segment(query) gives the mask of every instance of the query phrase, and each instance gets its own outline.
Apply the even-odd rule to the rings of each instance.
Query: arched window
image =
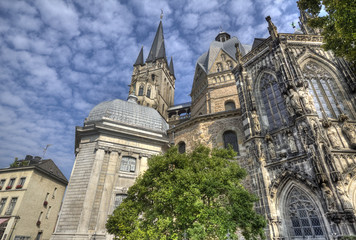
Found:
[[[318,114],[321,119],[322,115],[323,110],[327,116],[331,118],[337,118],[340,113],[340,110],[345,113],[352,117],[349,110],[347,106],[345,107],[343,103],[344,98],[341,93],[336,83],[336,80],[332,77],[330,73],[317,64],[313,62],[309,62],[304,66],[303,70],[303,74],[305,78],[309,84],[309,91],[313,98],[315,107]]]
[[[223,135],[224,147],[227,148],[228,148],[230,144],[231,146],[235,152],[238,152],[238,146],[236,133],[233,131],[229,131],[231,130],[224,132]]]
[[[225,111],[233,110],[236,109],[235,104],[233,101],[228,101],[226,102],[225,103]]]
[[[178,147],[178,149],[179,153],[183,154],[181,153],[185,153],[186,150],[186,146],[185,142],[181,141],[183,142],[179,142]]]
[[[270,129],[274,129],[279,127],[284,123],[282,122],[287,122],[288,116],[284,100],[281,94],[278,83],[272,74],[264,73],[261,79],[260,86],[261,99],[264,110],[267,116]]]
[[[151,76],[152,81],[156,80],[155,79],[155,75],[153,73]]]
[[[139,88],[139,93],[138,94],[139,96],[143,96],[144,87],[142,84]]]
[[[324,226],[318,210],[314,202],[303,192],[298,189],[293,188],[288,196],[286,210],[288,215],[286,219],[287,225],[291,225],[287,228],[290,230],[290,234],[293,238],[313,238],[317,237],[321,239],[325,235]]]
[[[129,172],[135,172],[136,166],[136,159],[132,157],[127,156],[123,156],[121,161],[120,170],[120,171]]]
[[[151,89],[152,88],[148,87],[146,95],[149,99],[150,98],[151,90]]]

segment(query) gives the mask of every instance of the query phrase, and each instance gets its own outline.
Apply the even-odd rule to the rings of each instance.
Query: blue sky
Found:
[[[150,0],[146,1],[86,0],[36,0],[30,1],[0,0],[0,168],[8,167],[15,157],[22,159],[28,154],[42,156],[45,145],[50,144],[45,157],[53,159],[65,175],[69,178],[74,161],[74,146],[75,126],[82,126],[85,118],[93,107],[103,101],[119,98],[126,100],[134,63],[142,46],[144,46],[144,57],[146,58],[159,23],[161,10],[164,11],[163,25],[168,59],[173,56],[176,79],[175,103],[189,102],[196,59],[206,51],[221,27],[233,36],[237,36],[243,44],[252,44],[255,37],[268,37],[266,18],[269,14],[280,32],[293,32],[291,22],[297,23],[299,14],[295,0],[183,0],[167,1]]]

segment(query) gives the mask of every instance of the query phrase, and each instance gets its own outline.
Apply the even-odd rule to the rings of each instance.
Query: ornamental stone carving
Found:
[[[260,124],[258,117],[258,116],[255,110],[254,109],[251,113],[251,117],[252,119],[254,132],[257,134],[260,133],[261,129]]]
[[[296,114],[300,115],[302,112],[302,107],[300,101],[300,97],[298,93],[292,88],[289,91],[289,97],[290,103],[289,103],[293,109]]]
[[[340,149],[341,147],[341,142],[337,132],[335,128],[334,127],[331,127],[327,128],[328,137],[330,141],[331,145],[334,149]]]
[[[312,113],[316,112],[316,110],[314,105],[314,101],[312,97],[309,93],[308,90],[304,90],[303,87],[299,87],[297,93],[298,91],[298,93],[307,113]]]
[[[291,132],[289,132],[288,131],[287,136],[289,147],[292,153],[294,153],[298,151],[297,148],[295,140]]]
[[[333,196],[331,189],[324,183],[322,183],[322,188],[321,186],[323,197],[324,198],[326,202],[327,208],[328,211],[332,211],[336,210],[335,202]]]
[[[350,147],[354,149],[356,149],[356,131],[355,127],[350,124],[351,123],[345,122],[342,127],[342,130],[344,134],[348,139],[350,143]]]
[[[339,181],[337,185],[336,186],[337,191],[339,195],[342,205],[344,210],[351,210],[353,209],[352,206],[349,195],[348,194],[341,182]]]

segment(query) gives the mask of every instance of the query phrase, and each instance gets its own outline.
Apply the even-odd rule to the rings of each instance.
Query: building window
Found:
[[[127,195],[125,194],[116,194],[115,197],[114,207],[116,208],[117,207],[122,203],[125,198],[127,198]]]
[[[126,172],[135,172],[136,166],[136,159],[132,157],[127,156],[123,156],[121,161],[120,170]]]
[[[225,111],[233,110],[236,109],[235,104],[233,101],[228,101],[226,102],[225,103]]]
[[[16,189],[21,189],[24,185],[26,178],[27,177],[24,177],[20,178],[20,179],[17,186],[16,185]]]
[[[181,153],[185,153],[186,150],[186,146],[185,142],[181,141],[183,142],[179,142],[178,147],[178,149],[179,153],[183,154]]]
[[[164,107],[165,107],[163,103],[162,106],[162,115],[164,111]]]
[[[323,110],[328,117],[333,118],[337,118],[341,112],[348,114],[349,117],[353,117],[352,116],[348,108],[344,106],[343,102],[344,98],[341,92],[338,87],[335,79],[324,69],[318,65],[310,61],[303,69],[303,73],[305,78],[309,84],[309,92],[313,97],[315,108],[317,112],[319,117],[322,118],[322,112]]]
[[[32,238],[29,236],[15,236],[14,240],[29,240]]]
[[[55,187],[52,195],[52,199],[55,199],[56,193],[57,191],[57,187]]]
[[[0,201],[0,216],[2,212],[2,210],[3,210],[7,200],[7,198],[2,198]]]
[[[229,69],[232,69],[233,67],[233,65],[231,61],[227,61],[227,65]]]
[[[146,96],[149,98],[150,98],[151,90],[150,86],[147,90]]]
[[[235,152],[238,152],[238,146],[236,133],[233,131],[227,131],[223,133],[223,135],[224,147],[227,148],[230,146],[232,147]]]
[[[139,96],[143,96],[144,88],[144,87],[142,84],[139,88],[139,93],[138,94]]]
[[[217,63],[217,72],[219,72],[223,71],[222,64],[221,63]]]
[[[11,178],[6,188],[7,189],[11,189],[13,186],[16,178]]]
[[[287,202],[288,219],[290,219],[290,225],[291,223],[290,232],[291,236],[302,238],[311,238],[324,236],[323,226],[322,221],[319,217],[319,212],[315,205],[310,198],[306,196],[303,192],[295,188],[290,192]]]
[[[17,197],[13,197],[11,200],[7,210],[6,209],[5,215],[11,215],[15,207],[17,201]]]
[[[151,76],[152,81],[156,80],[155,79],[155,75],[153,73]]]
[[[1,191],[4,186],[6,181],[6,179],[1,179],[0,182],[0,189]]]
[[[278,83],[272,74],[265,73],[261,79],[260,85],[261,97],[262,105],[264,109],[267,116],[268,122],[270,129],[279,128],[283,123],[287,122],[287,116],[288,116],[286,108],[284,99],[281,94]]]
[[[38,232],[38,233],[35,240],[41,240],[42,234],[42,232]]]
[[[51,209],[53,207],[49,206],[46,214],[46,219],[48,219],[50,215]]]

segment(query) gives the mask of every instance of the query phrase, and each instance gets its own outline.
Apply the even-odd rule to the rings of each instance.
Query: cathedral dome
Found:
[[[127,101],[116,99],[115,100],[103,102],[94,107],[90,112],[88,117],[85,120],[85,124],[89,124],[95,122],[107,119],[127,125],[149,130],[154,131],[164,132],[168,129],[168,125],[161,115],[154,109],[149,107],[142,106],[133,101]]]

